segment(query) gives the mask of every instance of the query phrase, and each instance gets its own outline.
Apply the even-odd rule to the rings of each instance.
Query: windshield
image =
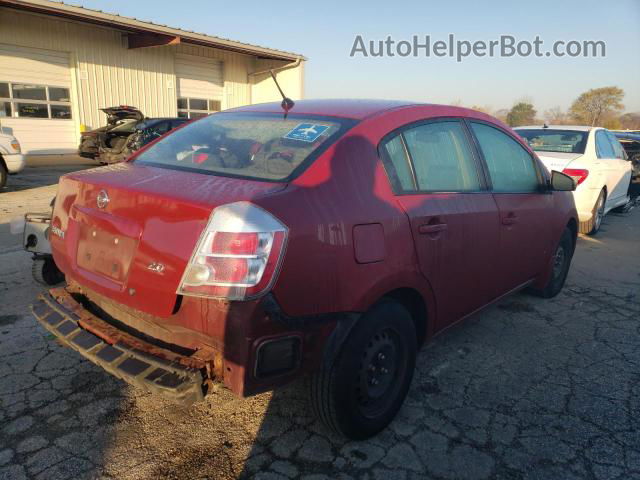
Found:
[[[548,129],[524,129],[526,130],[517,129],[517,134],[527,141],[529,145],[534,151],[547,152],[570,153],[575,153],[584,154],[588,133],[584,131]]]
[[[168,135],[135,158],[134,162],[246,178],[277,181],[287,180],[303,168],[330,145],[352,123],[343,119],[289,115],[286,119],[280,114],[236,113],[218,113],[194,122]]]

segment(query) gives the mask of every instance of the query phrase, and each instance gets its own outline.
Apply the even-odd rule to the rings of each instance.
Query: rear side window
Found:
[[[624,159],[626,158],[625,153],[618,139],[615,135],[608,131],[606,132],[609,138],[614,151],[615,157],[619,159]]]
[[[596,150],[598,158],[615,158],[616,156],[612,145],[607,135],[606,131],[602,130],[596,130]]]
[[[462,126],[458,120],[433,122],[407,128],[384,144],[383,161],[392,186],[397,193],[416,192],[464,192],[477,191],[481,189],[477,166]]]
[[[533,192],[539,190],[539,182],[534,160],[529,153],[515,140],[505,133],[496,128],[480,123],[471,122],[471,125],[488,167],[494,192],[509,192],[516,193]]]
[[[387,154],[388,160],[391,164],[391,168],[387,168],[387,172],[390,178],[394,190],[407,192],[415,189],[411,169],[404,145],[402,135],[398,135],[385,144],[385,149]]]
[[[281,114],[235,113],[224,113],[211,115],[172,132],[135,158],[135,162],[165,167],[251,179],[278,181],[286,181],[323,151],[352,125],[353,121],[333,118],[290,115],[285,119]]]
[[[475,162],[462,127],[458,121],[425,124],[411,129],[404,132],[405,139],[414,167],[418,190],[425,191],[458,192],[480,191],[480,183]]]

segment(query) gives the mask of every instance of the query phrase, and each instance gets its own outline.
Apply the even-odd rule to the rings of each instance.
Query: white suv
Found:
[[[26,165],[25,157],[21,152],[21,148],[19,142],[14,136],[4,133],[0,129],[0,188],[2,188],[6,185],[8,173],[19,173]]]
[[[525,139],[549,171],[555,170],[573,177],[577,185],[573,195],[580,222],[580,232],[592,235],[598,232],[603,218],[610,210],[617,208],[623,209],[629,201],[629,190],[632,172],[632,165],[617,138],[605,128],[580,126],[524,126],[513,129]]]

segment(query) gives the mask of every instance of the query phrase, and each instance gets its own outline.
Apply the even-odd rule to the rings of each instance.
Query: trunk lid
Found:
[[[52,221],[51,246],[56,263],[69,277],[117,302],[156,316],[167,317],[173,313],[177,298],[176,292],[184,270],[213,209],[217,206],[241,200],[252,200],[284,189],[287,185],[230,178],[128,163],[67,174],[60,179]]]
[[[107,114],[108,118],[108,125],[115,125],[119,121],[127,119],[133,119],[139,121],[144,119],[144,115],[141,111],[134,107],[123,105],[120,106],[104,108],[100,110]]]
[[[582,156],[582,154],[578,153],[550,152],[535,152],[550,173],[553,170],[561,172],[566,168],[575,160]]]

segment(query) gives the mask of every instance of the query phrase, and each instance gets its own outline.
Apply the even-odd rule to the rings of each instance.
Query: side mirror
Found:
[[[554,170],[551,173],[551,189],[554,191],[575,191],[576,187],[576,183],[572,177],[563,173]]]

